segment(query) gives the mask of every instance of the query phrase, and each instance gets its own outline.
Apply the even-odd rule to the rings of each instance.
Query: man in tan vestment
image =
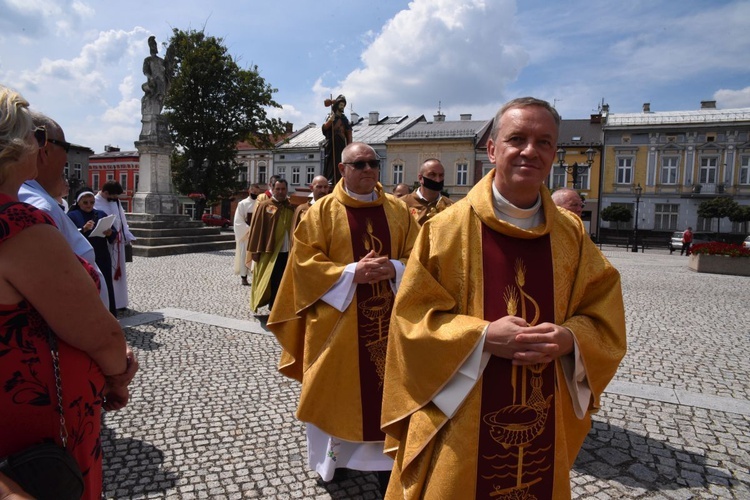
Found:
[[[309,197],[307,202],[298,206],[295,211],[293,221],[293,229],[297,227],[300,221],[310,207],[321,198],[329,193],[330,186],[328,181],[325,176],[320,175],[315,177],[310,185],[311,193],[311,197]]]
[[[326,481],[333,479],[336,467],[377,472],[384,492],[393,461],[383,453],[384,435],[380,429],[380,420],[385,359],[392,305],[406,261],[418,232],[418,226],[403,204],[385,192],[379,182],[380,160],[374,150],[365,143],[352,143],[345,148],[338,168],[342,176],[333,193],[320,199],[309,210],[296,229],[289,262],[278,293],[285,298],[272,310],[268,324],[283,348],[279,368],[281,373],[302,383],[297,418],[307,423],[308,463]]]
[[[406,203],[409,208],[410,213],[418,222],[421,225],[435,215],[454,203],[451,200],[441,194],[444,184],[445,173],[443,165],[438,159],[428,159],[423,164],[420,169],[418,176],[420,187],[413,192],[400,198]]]
[[[626,352],[625,323],[619,275],[591,241],[579,217],[556,208],[543,184],[554,162],[560,115],[545,101],[525,97],[507,103],[496,115],[487,151],[495,167],[461,201],[424,224],[411,255],[393,310],[386,365],[382,418],[387,452],[396,458],[386,498],[517,498],[558,499],[570,497],[569,471],[590,427],[590,413],[598,409],[602,393]]]
[[[247,254],[254,263],[253,267],[253,282],[250,298],[250,307],[256,313],[259,307],[268,305],[269,309],[273,308],[279,285],[287,262],[291,242],[292,220],[295,211],[287,197],[287,180],[278,178],[274,184],[271,198],[265,200],[256,204],[251,221],[248,241]]]

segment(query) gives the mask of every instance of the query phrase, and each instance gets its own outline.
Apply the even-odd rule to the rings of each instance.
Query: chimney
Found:
[[[437,113],[439,114],[435,114],[434,117],[434,122],[444,122],[445,120],[445,115],[440,112]]]
[[[350,120],[351,124],[355,124],[359,121],[360,117],[359,116],[356,112],[353,112],[352,111]]]
[[[593,124],[597,124],[601,123],[602,119],[602,115],[600,114],[591,114],[590,117],[590,123]]]
[[[113,146],[109,145],[105,145],[104,150],[106,152],[119,152],[121,148]]]
[[[375,125],[378,123],[379,119],[379,112],[375,111],[371,111],[373,112],[369,112],[369,125]]]
[[[289,134],[293,133],[293,124],[290,122],[286,122],[285,125],[285,131],[288,135]]]
[[[472,118],[472,114],[468,113],[464,114],[460,114],[460,121],[471,121]]]
[[[650,103],[644,103],[643,106],[643,113],[650,113]]]
[[[701,109],[716,109],[716,102],[715,100],[713,101],[701,101]]]

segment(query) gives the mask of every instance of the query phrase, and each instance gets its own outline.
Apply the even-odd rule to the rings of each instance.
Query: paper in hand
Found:
[[[111,228],[113,224],[115,216],[113,215],[109,215],[98,220],[96,226],[89,235],[89,237],[103,237],[105,236],[104,232]]]

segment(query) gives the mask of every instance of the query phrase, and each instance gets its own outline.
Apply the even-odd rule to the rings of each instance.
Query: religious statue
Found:
[[[331,112],[326,121],[321,128],[326,140],[325,147],[324,176],[331,182],[335,184],[340,177],[338,166],[341,160],[341,153],[345,146],[352,142],[352,127],[350,122],[344,113],[347,102],[343,95],[339,95],[335,100],[327,99],[324,102],[325,106],[331,108]]]
[[[150,55],[144,59],[143,66],[143,73],[148,79],[142,86],[144,93],[142,100],[142,123],[141,140],[151,137],[152,138],[157,137],[159,128],[158,124],[163,107],[168,88],[168,76],[164,59],[157,55],[158,51],[157,44],[155,36],[149,36],[148,41],[150,51]]]

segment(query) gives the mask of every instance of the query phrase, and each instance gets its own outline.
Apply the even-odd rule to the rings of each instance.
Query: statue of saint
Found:
[[[151,55],[144,59],[143,68],[143,73],[148,79],[142,86],[144,93],[142,100],[142,113],[144,118],[148,115],[158,115],[161,113],[166,95],[168,83],[164,59],[157,55],[158,51],[155,36],[150,36],[148,40]]]
[[[324,176],[335,185],[340,177],[338,166],[341,160],[341,154],[344,147],[352,142],[352,127],[349,120],[344,113],[347,103],[346,99],[343,95],[339,95],[335,100],[327,99],[324,102],[325,106],[331,108],[331,112],[321,129],[326,139],[325,147]]]

